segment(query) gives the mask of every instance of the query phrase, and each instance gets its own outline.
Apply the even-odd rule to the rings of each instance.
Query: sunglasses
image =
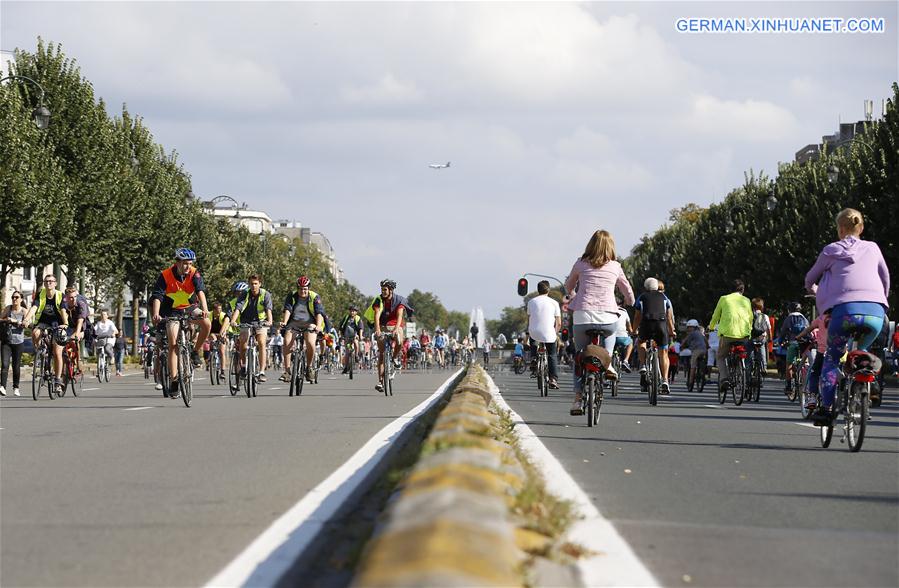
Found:
[[[56,280],[45,280],[44,282],[45,284],[52,283],[56,283]]]
[[[13,294],[12,299],[20,299],[21,297],[22,296],[14,295]]]

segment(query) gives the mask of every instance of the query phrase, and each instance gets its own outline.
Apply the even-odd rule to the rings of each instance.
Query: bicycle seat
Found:
[[[866,351],[857,350],[849,352],[844,365],[844,372],[848,373],[854,371],[865,369],[875,372],[879,372],[882,367],[882,362],[877,356]]]
[[[597,337],[601,336],[606,337],[611,336],[614,332],[614,328],[601,328],[603,329],[590,328],[585,331],[585,335],[589,338]]]

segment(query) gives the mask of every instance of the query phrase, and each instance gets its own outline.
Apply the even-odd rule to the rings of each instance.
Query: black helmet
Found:
[[[68,339],[68,335],[65,329],[57,329],[54,335],[54,339],[57,345],[63,346],[67,343]]]
[[[798,302],[790,302],[788,305],[788,310],[790,313],[794,313],[802,311],[801,310],[801,304]]]
[[[396,282],[391,279],[387,278],[384,278],[380,283],[380,287],[384,288],[385,287],[393,291],[396,287]]]

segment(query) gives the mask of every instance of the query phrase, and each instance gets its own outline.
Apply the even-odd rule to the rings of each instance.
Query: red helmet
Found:
[[[298,287],[302,288],[303,287],[309,287],[311,283],[311,281],[308,277],[304,276],[300,276],[297,280],[296,282]]]

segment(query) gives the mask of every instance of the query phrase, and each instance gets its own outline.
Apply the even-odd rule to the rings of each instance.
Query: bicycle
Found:
[[[692,378],[688,384],[688,392],[692,392],[696,388],[699,393],[702,393],[707,380],[707,359],[704,351],[703,353],[702,351],[695,367],[690,369],[693,371]]]
[[[172,316],[164,318],[167,333],[168,323],[178,322],[179,328],[176,343],[176,350],[178,374],[177,381],[178,390],[185,406],[189,408],[192,402],[192,385],[194,369],[191,357],[192,346],[188,334],[190,319],[186,316]],[[172,397],[178,393],[171,390],[172,381],[168,373],[168,361],[163,361],[163,378],[168,381],[168,396]]]
[[[258,388],[257,369],[259,366],[259,361],[257,343],[255,334],[258,329],[264,328],[268,325],[261,321],[252,321],[241,326],[248,329],[248,334],[245,352],[245,366],[244,389],[248,398],[256,397]]]
[[[37,401],[40,395],[41,388],[46,387],[48,395],[51,400],[57,398],[59,394],[56,388],[55,376],[52,367],[52,359],[49,351],[52,347],[53,334],[53,330],[49,329],[45,329],[41,334],[35,354],[32,372],[32,392],[33,400]]]
[[[612,368],[620,375],[621,373],[621,358],[616,345],[616,347],[613,352],[611,363]],[[619,388],[619,377],[608,381],[611,394],[613,398],[618,396]]]
[[[513,358],[513,372],[518,375],[522,374],[525,370],[525,363],[523,357],[519,355],[515,355]]]
[[[221,339],[217,338],[211,343],[208,364],[210,383],[213,387],[222,383],[222,379],[221,375],[222,371],[222,354],[221,347],[222,343]]]
[[[850,351],[842,367],[834,404],[829,422],[819,424],[821,444],[823,448],[829,447],[833,434],[834,425],[838,417],[843,416],[844,422],[841,443],[846,442],[850,452],[859,452],[863,444],[869,412],[870,388],[882,366],[880,359],[866,351]]]
[[[145,380],[150,378],[152,374],[155,375],[155,346],[152,342],[142,346],[141,347],[141,365],[143,366],[144,376]]]
[[[647,347],[645,364],[647,368],[645,373],[641,374],[641,389],[648,394],[648,398],[650,406],[656,406],[658,401],[659,389],[661,381],[661,375],[657,343],[653,339],[649,339]]]
[[[97,368],[96,375],[99,383],[109,382],[109,361],[106,356],[106,347],[105,342],[108,337],[102,337],[97,339],[96,343],[97,357]]]
[[[396,373],[395,367],[393,363],[393,348],[395,337],[395,333],[382,333],[381,338],[383,342],[383,373],[378,376],[385,396],[392,396],[393,392],[392,383]]]
[[[546,348],[544,342],[538,342],[537,347],[537,364],[535,374],[536,372],[537,386],[541,397],[548,397],[549,379]]]
[[[784,393],[791,402],[795,402],[800,395],[801,391],[805,384],[809,368],[808,355],[808,350],[811,344],[810,340],[804,339],[801,341],[794,341],[799,347],[797,356],[791,364],[792,372],[790,383],[790,389]]]
[[[241,381],[240,358],[238,345],[236,340],[237,335],[230,333],[228,334],[230,351],[228,376],[229,390],[232,396],[236,396],[241,387]]]
[[[289,383],[289,396],[298,396],[302,394],[303,385],[306,380],[306,374],[308,370],[306,348],[306,341],[304,333],[313,333],[317,330],[315,325],[310,325],[304,330],[290,328],[294,335],[293,342],[293,347],[291,351],[291,371]],[[314,343],[312,365],[316,364],[318,351],[318,345]]]
[[[747,354],[745,344],[739,343],[732,344],[728,353],[724,359],[728,368],[728,375],[727,384],[731,391],[733,401],[735,406],[741,405],[745,397],[746,381],[746,360]],[[719,404],[724,404],[727,393],[727,389],[720,380],[720,374],[719,372],[718,395]]]
[[[354,368],[356,352],[356,342],[354,338],[344,343],[344,351],[346,358],[346,363],[345,372],[349,379],[352,380],[354,373]]]
[[[764,341],[752,341],[753,349],[749,366],[749,377],[747,383],[745,400],[750,401],[759,402],[763,378],[765,373],[763,360],[764,346]]]
[[[71,389],[73,396],[78,397],[83,387],[83,374],[78,365],[79,356],[78,343],[74,338],[67,341],[63,350],[63,364],[62,377],[64,382],[58,396],[65,396],[67,389]]]
[[[597,425],[599,420],[605,385],[605,370],[598,357],[593,356],[585,356],[580,360],[583,383],[582,390],[582,407],[587,418],[588,428]],[[590,340],[592,345],[598,345],[599,337],[611,336],[611,332],[594,329],[588,329],[585,333]]]

